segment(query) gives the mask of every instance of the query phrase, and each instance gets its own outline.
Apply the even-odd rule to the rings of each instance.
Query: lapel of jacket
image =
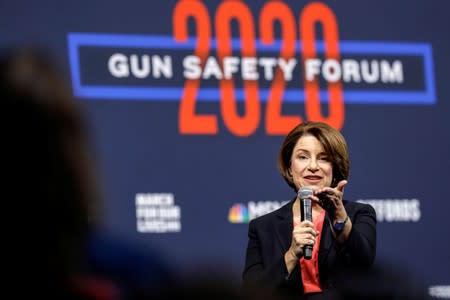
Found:
[[[278,222],[276,223],[276,227],[277,236],[281,244],[283,250],[287,250],[290,245],[292,237],[293,223],[293,218],[292,207],[295,200],[294,199],[282,207],[277,213]]]
[[[319,252],[319,265],[322,265],[326,261],[328,260],[328,256],[332,247],[333,243],[333,239],[332,234],[330,227],[330,220],[328,216],[328,214],[325,215],[324,223],[322,229],[320,245]]]
[[[334,241],[330,227],[331,221],[328,214],[326,214],[322,230],[322,234],[319,251],[319,265],[324,265],[329,262],[331,263],[335,260],[335,256],[337,255],[336,251],[332,251],[333,247]],[[353,212],[351,208],[348,204],[349,203],[347,200],[343,200],[344,206],[350,219],[353,219]]]
[[[276,223],[276,227],[277,237],[281,245],[283,250],[287,250],[290,245],[292,237],[293,223],[293,217],[292,208],[295,198],[293,200],[281,208],[277,213],[278,222]],[[319,252],[319,264],[321,264],[328,260],[328,256],[332,247],[333,243],[333,239],[330,227],[330,221],[328,215],[326,215],[324,221],[321,237]]]

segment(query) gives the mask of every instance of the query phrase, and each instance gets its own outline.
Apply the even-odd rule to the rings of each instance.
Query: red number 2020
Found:
[[[261,119],[260,98],[257,80],[244,80],[244,111],[241,116],[238,112],[233,79],[222,78],[219,83],[220,91],[220,108],[224,123],[230,132],[237,136],[248,136],[253,134],[258,127]],[[231,22],[235,21],[238,25],[241,45],[241,56],[256,57],[256,43],[254,23],[251,12],[244,2],[236,0],[222,2],[216,10],[215,21],[217,44],[217,54],[219,61],[232,54]],[[303,8],[299,17],[299,31],[302,44],[302,61],[317,57],[315,24],[320,24],[323,28],[323,36],[326,58],[340,59],[338,28],[335,15],[329,7],[322,3],[312,2]],[[188,23],[191,18],[196,26],[196,44],[193,55],[198,56],[204,65],[211,48],[211,25],[208,10],[200,0],[180,0],[175,7],[173,15],[173,34],[176,41],[181,43],[189,40]],[[261,9],[259,19],[259,35],[261,43],[269,45],[275,41],[275,22],[280,23],[281,45],[279,57],[287,60],[295,56],[296,36],[295,18],[291,10],[285,3],[278,1],[269,1]],[[320,102],[320,89],[318,80],[308,81],[304,78],[305,112],[308,120],[323,121],[338,129],[344,125],[344,104],[341,82],[328,83],[328,117],[322,114]],[[214,135],[218,134],[218,120],[215,114],[196,114],[197,93],[200,87],[200,79],[187,79],[185,84],[179,110],[179,130],[181,134]],[[268,135],[283,135],[303,120],[300,116],[282,115],[282,101],[286,84],[281,70],[277,69],[269,90],[265,114],[265,130]]]

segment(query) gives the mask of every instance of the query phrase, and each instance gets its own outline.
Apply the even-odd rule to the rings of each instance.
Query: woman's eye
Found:
[[[304,155],[301,155],[297,157],[301,160],[309,159],[308,158],[308,157]]]
[[[325,161],[329,161],[329,158],[326,156],[321,156],[323,157],[319,157],[319,160]]]

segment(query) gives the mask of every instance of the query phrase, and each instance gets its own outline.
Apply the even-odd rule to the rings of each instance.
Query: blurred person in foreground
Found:
[[[15,297],[30,295],[47,299],[128,299],[141,288],[150,290],[170,276],[159,256],[151,252],[144,253],[131,245],[121,242],[97,228],[97,212],[99,201],[94,163],[91,154],[87,131],[81,110],[71,93],[63,74],[52,60],[37,49],[11,49],[2,51],[0,58],[0,96],[4,133],[3,147],[4,151],[2,170],[6,179],[3,196],[5,206],[3,210],[4,237],[7,285]]]
[[[252,220],[249,224],[247,249],[243,277],[243,285],[244,291],[263,289],[284,298],[293,299],[337,299],[340,275],[349,270],[368,270],[373,264],[376,253],[376,213],[370,205],[344,200],[344,191],[349,174],[349,159],[346,141],[339,131],[322,122],[306,122],[298,125],[289,132],[282,143],[277,160],[279,171],[289,186],[295,191],[296,195],[289,203],[270,213]],[[312,222],[305,220],[301,222],[300,201],[296,194],[303,187],[313,188],[313,194],[308,197],[312,200]],[[304,258],[304,248],[307,244],[312,246],[312,258],[308,260]]]
[[[335,300],[376,300],[380,299],[387,300],[427,300],[432,298],[428,295],[428,290],[424,280],[416,274],[405,265],[396,261],[396,259],[391,260],[381,259],[378,258],[370,270],[347,270],[340,274],[339,281],[338,294]]]
[[[83,125],[78,109],[59,73],[45,56],[35,50],[10,49],[3,52],[0,61],[0,98],[6,138],[3,143],[5,151],[3,169],[6,179],[6,195],[8,211],[8,252],[14,259],[8,274],[12,284],[19,284],[15,291],[17,296],[27,293],[53,298],[62,297],[71,298],[74,274],[82,271],[82,243],[88,231],[90,205],[95,202],[96,194],[91,175],[91,171]]]

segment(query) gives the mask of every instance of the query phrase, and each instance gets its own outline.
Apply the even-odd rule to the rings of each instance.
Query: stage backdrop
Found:
[[[143,249],[158,249],[183,275],[207,268],[226,271],[239,283],[244,264],[248,221],[272,210],[295,197],[276,169],[276,155],[284,135],[298,122],[320,119],[340,130],[348,141],[351,161],[349,183],[345,191],[345,199],[370,203],[376,209],[378,221],[378,240],[377,261],[394,261],[425,282],[432,296],[449,298],[450,236],[449,214],[450,154],[450,34],[449,1],[439,1],[192,1],[16,1],[0,4],[0,44],[2,48],[24,44],[41,45],[62,64],[77,96],[86,110],[96,148],[103,194],[102,221],[108,231]]]

